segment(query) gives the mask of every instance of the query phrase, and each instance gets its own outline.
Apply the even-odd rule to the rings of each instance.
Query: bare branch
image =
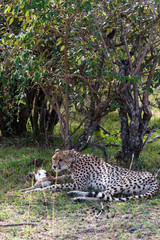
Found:
[[[81,79],[85,84],[86,82],[86,84],[94,94],[97,98],[98,97],[97,90],[96,92],[92,86],[91,87],[91,82],[86,78],[83,76],[79,74],[56,74],[51,72],[47,70],[46,71],[54,77],[67,78],[77,78]]]
[[[75,134],[83,124],[87,118],[87,115],[81,122],[77,128],[69,135],[69,138]],[[64,142],[60,147],[61,150],[63,146],[64,146],[65,142],[64,140]]]
[[[103,154],[103,159],[104,157],[107,161],[108,158],[105,148],[106,147],[99,144],[92,142],[87,143],[92,146],[94,146],[101,149]]]
[[[160,139],[160,135],[157,136],[153,138],[149,141],[148,142],[148,143],[152,143],[153,142],[157,139]]]
[[[140,67],[144,59],[151,44],[151,43],[153,36],[153,32],[155,24],[152,23],[152,27],[150,35],[148,40],[148,44],[146,46],[142,56],[139,61],[135,70],[134,71],[134,75],[136,75],[139,70]]]
[[[103,126],[100,124],[97,125],[103,130],[105,134],[111,135],[111,133],[105,129],[104,130]]]
[[[128,45],[126,35],[127,30],[128,32],[128,26],[126,30],[124,29],[124,25],[123,27],[123,35],[126,49],[128,58],[129,59],[129,63],[131,71],[132,72],[133,72],[133,68],[131,59],[131,55],[130,54]]]
[[[113,136],[117,136],[120,132],[113,134],[105,129],[101,124],[98,124],[98,125],[104,132],[106,134]]]
[[[151,135],[154,131],[154,130],[158,128],[157,125],[154,125],[151,130],[143,144],[142,150],[143,148],[144,150],[144,148],[146,145]]]
[[[87,115],[81,122],[77,128],[69,135],[70,137],[76,133],[83,124],[87,118]]]

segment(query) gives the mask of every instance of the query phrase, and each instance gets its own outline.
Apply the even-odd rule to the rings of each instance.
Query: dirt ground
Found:
[[[93,202],[73,203],[66,193],[61,194],[59,193],[54,194],[49,193],[45,193],[45,197],[42,193],[38,193],[30,195],[12,193],[11,195],[7,194],[4,196],[0,206],[1,207],[0,220],[0,240],[9,240],[13,239],[18,240],[24,240],[31,239],[35,240],[39,239],[48,240],[59,240],[63,239],[68,240],[101,240],[105,239],[118,240],[137,240],[141,239],[146,240],[160,240],[160,202],[159,195],[151,200],[131,201],[124,203],[109,203],[109,212],[107,209],[107,205],[105,202],[105,212],[97,219],[98,208],[100,209],[99,203]]]

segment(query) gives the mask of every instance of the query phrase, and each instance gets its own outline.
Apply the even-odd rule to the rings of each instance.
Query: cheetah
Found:
[[[89,154],[83,154],[72,149],[73,150],[56,151],[52,158],[52,168],[55,172],[59,172],[63,170],[69,169],[72,173],[73,177],[73,183],[61,184],[56,184],[56,190],[67,189],[73,190],[67,193],[72,196],[77,195],[72,199],[75,201],[87,200],[112,201],[126,201],[132,199],[136,199],[144,197],[146,198],[150,198],[155,195],[158,190],[158,181],[151,173],[147,172],[141,172],[129,170],[118,166],[113,166],[107,163],[102,159],[96,156]],[[83,191],[87,189],[92,189],[96,191],[92,191],[85,192]],[[121,194],[123,197],[117,197],[116,194]],[[55,190],[53,186],[52,188],[53,192]]]

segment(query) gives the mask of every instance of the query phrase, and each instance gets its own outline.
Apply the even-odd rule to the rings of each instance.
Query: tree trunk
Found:
[[[31,111],[33,111],[33,114],[30,115],[31,122],[33,131],[35,135],[40,134],[40,133],[43,134],[48,135],[48,133],[52,133],[54,126],[57,124],[58,120],[58,116],[54,109],[52,107],[47,101],[46,97],[44,93],[41,89],[36,86],[36,88],[30,92],[28,92],[28,99]],[[60,97],[58,100],[60,105],[61,105],[62,102]]]
[[[122,145],[122,149],[119,156],[121,158],[125,161],[127,165],[129,165],[131,158],[133,154],[136,159],[138,158],[145,144],[144,139],[150,119],[151,119],[152,114],[150,110],[150,104],[148,99],[149,97],[149,89],[151,81],[151,75],[149,74],[147,82],[147,88],[144,92],[142,97],[139,88],[138,83],[125,82],[121,83],[118,93],[118,97],[117,99],[120,107],[119,114],[121,122],[121,133]],[[128,76],[129,72],[129,64],[127,60],[125,62],[124,59],[121,63],[121,76]]]
[[[99,121],[97,120],[98,121],[87,120],[85,124],[84,128],[81,135],[79,137],[75,145],[74,144],[74,149],[81,152],[82,151],[88,147],[88,144],[91,138],[98,126]]]
[[[147,90],[146,90],[141,98],[139,90],[138,88],[138,84],[140,83],[132,83],[126,82],[121,84],[118,95],[118,102],[120,106],[119,114],[121,122],[121,133],[122,145],[121,158],[125,161],[128,166],[133,154],[136,159],[138,158],[144,146],[144,144],[143,140],[146,133],[147,127],[152,115],[151,111],[150,110],[149,101],[148,99],[149,95]],[[123,61],[122,64],[121,68],[121,72],[122,76],[124,76],[128,75],[129,71],[129,65],[127,70],[127,66],[128,62]]]

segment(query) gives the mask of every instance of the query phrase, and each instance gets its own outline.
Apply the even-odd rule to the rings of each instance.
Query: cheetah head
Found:
[[[73,155],[73,151],[75,150],[66,150],[62,151],[56,151],[52,158],[52,164],[53,162],[52,168],[55,172],[59,172],[63,170],[69,169],[74,160]]]

